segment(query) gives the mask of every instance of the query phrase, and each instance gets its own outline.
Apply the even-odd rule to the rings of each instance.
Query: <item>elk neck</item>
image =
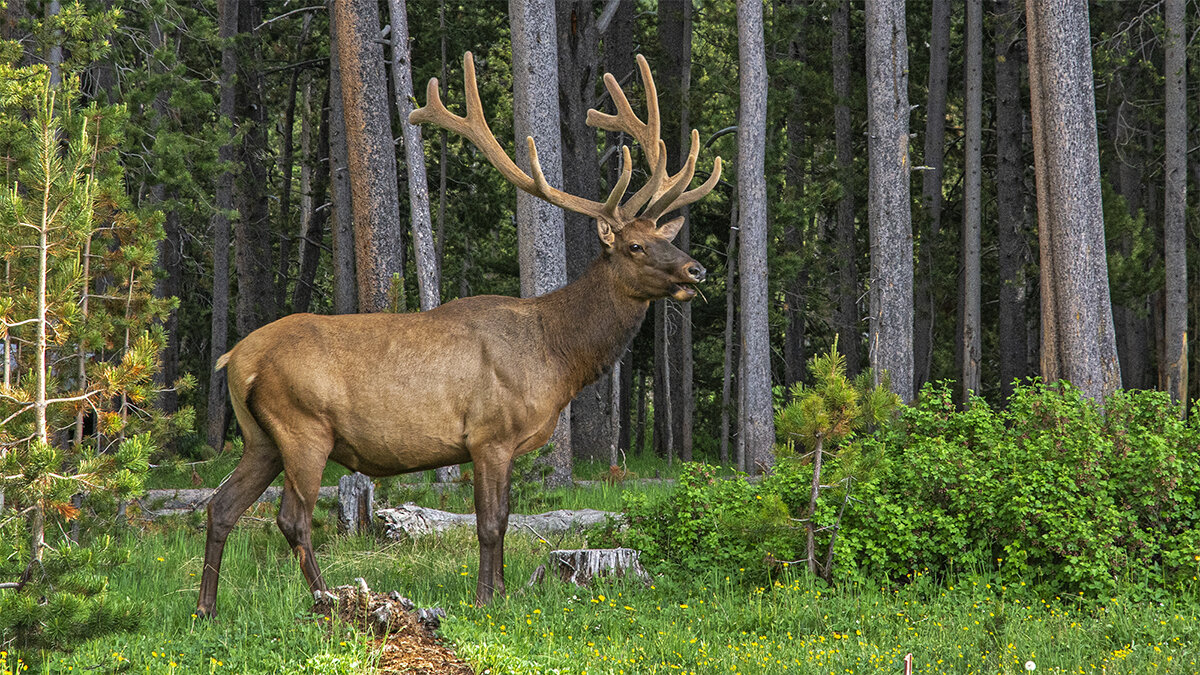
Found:
[[[603,253],[588,268],[580,277],[566,286],[537,299],[548,353],[557,366],[571,398],[583,388],[610,370],[638,331],[649,307],[649,301],[632,297]]]

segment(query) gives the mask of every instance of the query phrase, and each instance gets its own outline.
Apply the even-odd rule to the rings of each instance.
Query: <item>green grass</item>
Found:
[[[1063,598],[1034,598],[1019,588],[1003,588],[988,573],[941,582],[918,573],[894,584],[826,588],[789,568],[777,582],[755,585],[735,571],[702,579],[656,578],[650,586],[628,581],[581,589],[552,579],[530,589],[524,584],[551,547],[581,547],[582,539],[570,537],[548,544],[522,532],[509,536],[506,548],[509,597],[480,610],[472,606],[478,549],[472,531],[462,530],[414,541],[380,543],[371,537],[335,538],[322,529],[317,534],[318,555],[328,583],[339,586],[362,575],[376,591],[398,590],[423,606],[441,606],[451,613],[442,631],[480,672],[505,673],[839,673],[900,672],[904,653],[913,652],[917,673],[1024,673],[1024,662],[1033,660],[1039,673],[1195,673],[1200,667],[1200,598],[1195,587],[1184,589],[1168,604],[1133,602],[1121,594],[1097,606]],[[304,582],[267,506],[260,506],[229,538],[215,621],[193,619],[203,546],[203,534],[185,527],[132,534],[134,557],[111,578],[112,591],[146,602],[146,623],[140,632],[81,642],[71,654],[53,654],[43,672],[260,673],[368,673],[374,656],[364,637],[305,618],[311,603]],[[13,665],[0,660],[0,674]]]

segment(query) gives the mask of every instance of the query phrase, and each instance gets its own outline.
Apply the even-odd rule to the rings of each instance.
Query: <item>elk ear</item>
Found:
[[[673,240],[675,238],[685,222],[685,218],[680,216],[658,227],[658,233],[669,241]]]
[[[605,248],[612,248],[615,241],[615,234],[610,224],[601,219],[597,219],[597,231],[600,239]]]

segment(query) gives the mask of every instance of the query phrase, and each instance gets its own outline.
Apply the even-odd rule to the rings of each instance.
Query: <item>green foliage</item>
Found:
[[[786,560],[795,556],[799,540],[789,519],[788,509],[781,495],[747,482],[744,473],[730,479],[718,477],[718,467],[700,463],[685,464],[675,489],[669,494],[653,496],[635,493],[626,496],[623,518],[628,528],[618,531],[611,530],[598,536],[642,551],[642,563],[652,570],[702,574],[733,570],[750,571],[750,575],[761,578],[767,558]]]
[[[162,234],[157,215],[139,214],[129,206],[117,153],[127,116],[123,107],[81,105],[76,59],[108,48],[97,31],[110,30],[115,13],[89,17],[73,4],[44,28],[72,44],[75,56],[64,64],[64,83],[51,87],[45,68],[18,69],[28,87],[8,89],[0,115],[0,141],[8,157],[0,199],[0,251],[5,267],[0,286],[0,335],[3,339],[4,379],[0,394],[0,489],[16,516],[4,520],[0,581],[17,583],[17,588],[0,591],[0,648],[26,651],[26,662],[39,660],[40,650],[70,645],[81,633],[96,635],[131,628],[140,614],[130,601],[108,596],[105,574],[122,559],[110,540],[82,530],[79,521],[101,515],[110,519],[117,503],[141,491],[149,456],[174,427],[174,422],[153,409],[159,386],[153,381],[165,336],[160,324],[173,300],[152,296],[157,244]]]
[[[853,510],[838,545],[840,558],[856,560],[860,572],[897,578],[916,568],[946,572],[957,566],[999,567],[1010,582],[1019,578],[1047,593],[1104,597],[1121,578],[1134,578],[1156,597],[1193,574],[1200,545],[1200,514],[1195,507],[1200,485],[1200,425],[1196,416],[1184,424],[1164,393],[1138,391],[1120,392],[1107,401],[1102,411],[1068,384],[1049,386],[1036,381],[1018,388],[1002,412],[975,398],[964,412],[956,410],[949,385],[925,387],[919,405],[905,410],[898,423],[868,443],[885,457],[879,470],[855,491],[863,506]]]
[[[812,517],[822,549],[833,539],[834,580],[902,579],[919,569],[943,576],[962,569],[996,571],[1007,584],[1023,583],[1040,595],[1081,595],[1090,599],[1105,598],[1125,578],[1151,599],[1162,599],[1195,574],[1200,554],[1200,415],[1184,422],[1163,392],[1118,392],[1100,409],[1068,384],[1048,386],[1036,381],[1019,387],[1001,412],[976,397],[964,411],[956,408],[950,385],[926,386],[916,407],[904,408],[895,422],[887,422],[890,397],[880,398],[875,415],[864,415],[869,398],[840,378],[836,352],[814,360],[814,385],[798,388],[792,402],[778,413],[780,436],[809,448],[820,434],[845,441],[828,454],[823,489]],[[721,481],[710,466],[688,465],[673,493],[654,498],[627,496],[624,529],[608,532],[605,539],[638,548],[655,570],[699,574],[746,570],[754,579],[780,570],[780,562],[806,562],[803,540],[813,481],[812,457],[783,449],[774,472],[755,485],[741,478]],[[882,423],[877,433],[853,439],[851,433],[869,418]]]
[[[127,597],[120,597],[109,593],[108,576],[113,568],[128,560],[129,548],[106,536],[81,546],[68,540],[47,549],[41,564],[27,568],[28,550],[18,519],[10,519],[0,530],[0,578],[13,579],[22,576],[25,585],[19,590],[0,591],[0,648],[24,655],[24,661],[35,663],[41,660],[40,650],[61,648],[75,643],[80,635],[97,635],[138,629],[143,615],[141,606]]]

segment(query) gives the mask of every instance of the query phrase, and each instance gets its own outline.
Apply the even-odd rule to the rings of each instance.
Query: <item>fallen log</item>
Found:
[[[418,506],[412,503],[407,503],[398,507],[378,510],[375,515],[383,522],[386,535],[392,538],[412,538],[445,531],[455,527],[476,527],[475,514],[458,514]],[[581,531],[586,528],[604,525],[609,517],[616,518],[617,513],[588,509],[578,510],[559,510],[533,515],[511,514],[508,523],[508,531],[530,529],[538,535],[559,534]]]

